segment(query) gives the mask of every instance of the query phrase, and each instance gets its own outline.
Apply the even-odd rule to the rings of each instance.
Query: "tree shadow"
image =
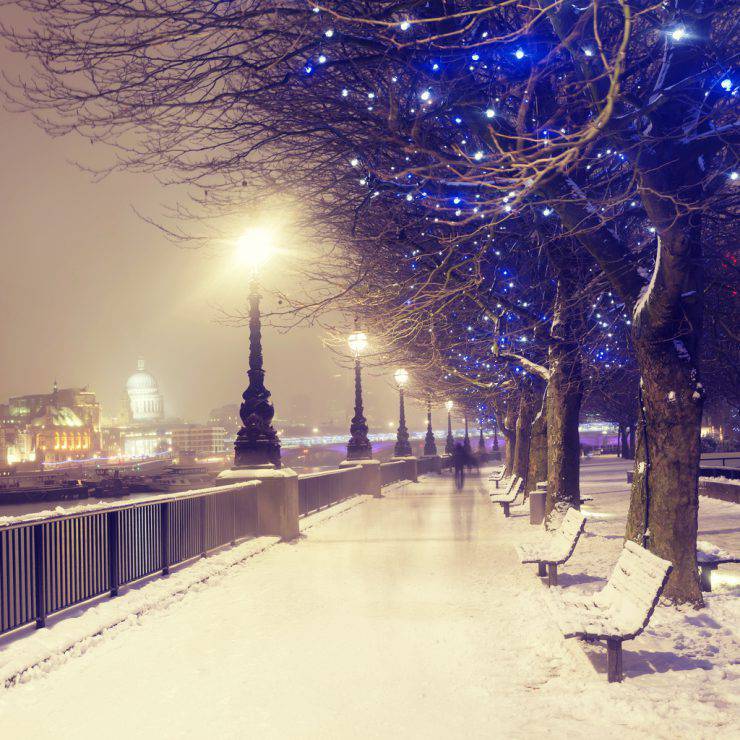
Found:
[[[694,626],[712,629],[722,629],[722,625],[715,621],[713,618],[706,614],[699,614],[695,616],[685,616],[684,618],[686,622]]]

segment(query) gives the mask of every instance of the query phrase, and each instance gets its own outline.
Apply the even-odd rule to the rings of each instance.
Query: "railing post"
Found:
[[[36,614],[36,627],[41,628],[45,626],[46,616],[46,551],[44,537],[44,525],[38,524],[33,526],[34,538],[35,580]]]
[[[199,500],[200,500],[200,510],[199,514],[200,518],[200,545],[201,557],[206,557],[206,547],[205,542],[206,538],[205,525],[205,496],[201,496]]]
[[[236,545],[237,539],[237,498],[239,494],[239,490],[231,491],[232,509],[232,537],[231,544],[232,546]]]
[[[165,502],[160,505],[160,539],[161,553],[162,575],[168,575],[170,571],[169,552],[170,529],[169,524],[169,511],[170,507],[169,503]]]
[[[119,511],[107,512],[108,549],[109,571],[110,597],[118,596],[120,583],[119,580]]]

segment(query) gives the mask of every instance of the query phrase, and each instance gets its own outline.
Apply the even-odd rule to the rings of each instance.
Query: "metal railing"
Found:
[[[380,464],[381,480],[381,486],[385,486],[398,481],[408,479],[407,470],[407,463],[403,460],[399,460],[382,463]]]
[[[310,513],[326,508],[362,492],[363,482],[363,469],[359,466],[345,468],[301,475],[298,476],[299,498],[299,516],[305,516]]]
[[[436,457],[427,457],[421,456],[417,462],[417,469],[418,475],[421,475],[439,471],[441,470],[440,465],[440,458]]]
[[[0,526],[0,634],[33,622],[39,627],[44,626],[47,616],[107,593],[116,597],[120,587],[156,573],[167,574],[171,567],[238,540],[255,535],[257,531],[257,504],[254,492],[259,482],[246,482],[175,495],[161,495],[86,511],[29,517]]]
[[[734,453],[703,453],[699,462],[701,467],[712,468],[713,466],[727,467],[727,462],[738,463],[740,460],[740,454]],[[731,470],[736,468],[730,467]]]

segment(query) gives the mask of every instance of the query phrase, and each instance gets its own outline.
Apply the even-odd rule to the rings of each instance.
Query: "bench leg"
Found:
[[[608,682],[620,682],[623,680],[622,665],[622,641],[618,639],[607,639]]]
[[[700,564],[700,582],[701,590],[705,592],[712,592],[711,579],[711,573],[714,568],[709,565],[704,564]]]
[[[499,489],[499,480],[495,480],[495,488],[498,489]]]
[[[539,577],[543,577],[547,576],[547,568],[545,563],[543,562],[538,562],[538,575]]]
[[[502,505],[503,512],[504,516],[508,518],[510,514],[510,508],[509,510],[510,504],[507,502],[503,502]]]
[[[548,587],[557,586],[558,584],[557,564],[549,563],[547,564],[548,574]]]

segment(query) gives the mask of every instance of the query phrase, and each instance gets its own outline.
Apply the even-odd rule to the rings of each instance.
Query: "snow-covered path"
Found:
[[[699,614],[705,623],[692,627],[694,616],[671,613],[657,620],[657,631],[625,646],[626,683],[609,686],[603,673],[596,673],[577,644],[564,642],[544,606],[547,593],[531,569],[519,566],[511,543],[532,534],[521,509],[508,521],[489,503],[480,479],[471,479],[465,493],[454,494],[451,478],[428,477],[314,525],[297,544],[278,544],[237,565],[165,609],[146,614],[136,623],[100,639],[98,645],[42,676],[0,693],[0,733],[3,737],[148,738],[367,738],[732,737],[738,730],[731,657],[717,652],[736,648],[729,625],[715,622],[731,618],[733,602],[719,594],[716,606]],[[579,562],[566,569],[562,583],[596,585],[617,557],[625,498],[607,474],[607,483],[593,483],[594,492],[604,491],[602,519],[594,519]],[[653,642],[672,638],[684,617],[697,635],[690,647],[692,662],[644,670]],[[596,570],[592,577],[584,570],[591,562]]]

